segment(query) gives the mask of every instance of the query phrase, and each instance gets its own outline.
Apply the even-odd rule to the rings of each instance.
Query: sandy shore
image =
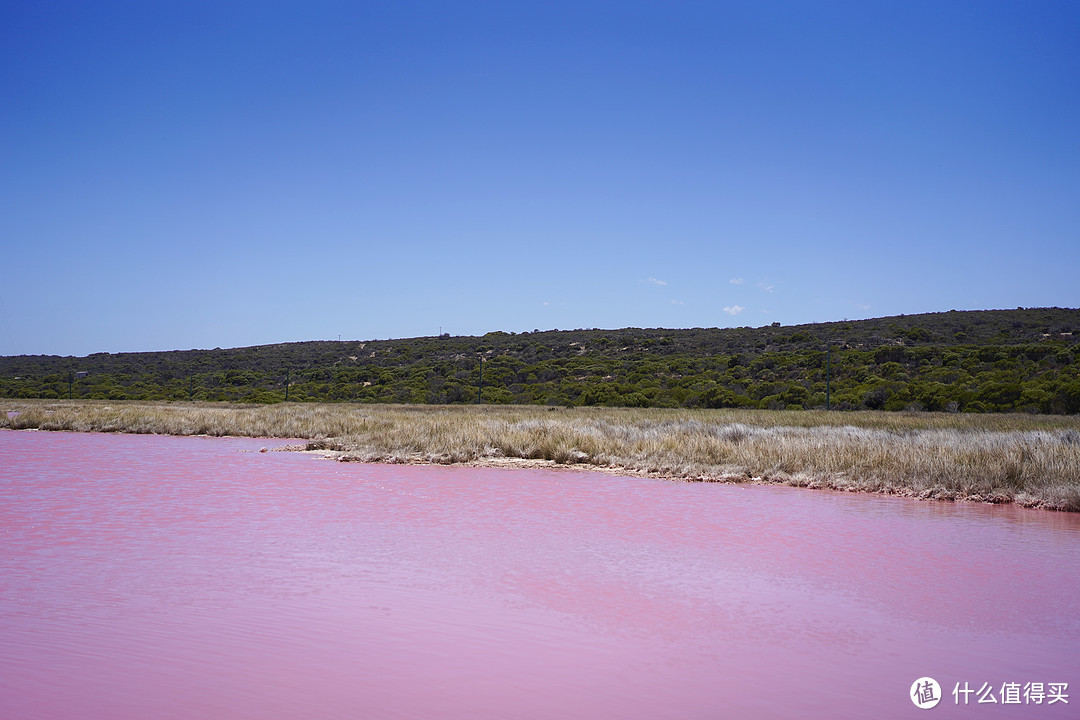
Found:
[[[718,475],[680,475],[659,471],[650,471],[632,467],[561,463],[551,460],[515,457],[497,457],[477,458],[465,461],[448,461],[430,460],[419,457],[390,457],[370,458],[347,451],[323,450],[310,450],[298,445],[289,445],[270,449],[274,451],[297,452],[339,462],[361,462],[392,465],[430,465],[506,469],[541,469],[553,471],[601,473],[614,476],[642,477],[679,482],[702,482],[727,484],[785,486],[911,498],[923,500],[1001,504],[1015,503],[1024,507],[1068,511],[1072,508],[1051,507],[1039,499],[1020,499],[1003,492],[964,494],[937,488],[918,488],[903,486],[881,486],[872,488],[857,483],[845,482],[843,478],[817,477],[802,472],[797,475],[752,476],[745,473],[733,473]]]

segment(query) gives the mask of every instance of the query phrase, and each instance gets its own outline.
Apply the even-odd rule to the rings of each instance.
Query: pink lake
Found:
[[[776,487],[679,483],[587,472],[345,464],[294,453],[257,451],[283,441],[0,431],[0,719],[255,718],[846,718],[885,717],[1062,718],[1080,715],[1080,516],[1007,507],[937,503]],[[936,709],[921,711],[910,699],[912,682],[926,675],[939,682],[942,698]]]

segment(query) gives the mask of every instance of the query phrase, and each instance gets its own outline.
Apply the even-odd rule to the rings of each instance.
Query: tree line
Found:
[[[0,397],[271,402],[492,403],[708,408],[731,407],[802,409],[812,408],[986,412],[1032,412],[1070,414],[1080,412],[1080,309],[1041,308],[991,311],[956,311],[845,322],[747,328],[537,330],[523,333],[492,332],[482,336],[438,336],[372,341],[318,341],[229,349],[91,355],[84,357],[32,356],[0,357]]]

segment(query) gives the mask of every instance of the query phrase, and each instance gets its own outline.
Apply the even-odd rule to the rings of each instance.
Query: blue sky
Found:
[[[763,326],[966,309],[1080,305],[1080,3],[967,1],[529,2],[62,2],[0,0],[0,231],[4,292],[0,294],[0,354],[61,354],[227,347],[317,339],[361,339],[573,328]]]

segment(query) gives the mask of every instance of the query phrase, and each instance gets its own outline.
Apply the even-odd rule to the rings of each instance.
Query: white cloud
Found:
[[[643,281],[643,282],[659,286],[666,286],[668,283],[662,280],[657,279],[653,277],[649,277],[649,278]]]
[[[762,290],[766,292],[772,293],[775,287],[775,284],[769,284],[764,281],[756,283],[756,286]]]
[[[685,302],[680,300],[671,300],[670,303],[674,305],[685,305]]]
[[[869,310],[871,306],[870,305],[855,303],[855,307],[861,310],[865,311]]]
[[[737,315],[742,312],[745,308],[739,305],[734,305],[732,306],[727,306],[723,308],[723,311],[733,316]]]
[[[744,279],[740,277],[741,278],[733,278],[729,280],[730,284],[736,285],[740,285],[744,283]]]
[[[544,301],[542,304],[542,306],[546,307],[551,305],[550,304],[548,301]]]

